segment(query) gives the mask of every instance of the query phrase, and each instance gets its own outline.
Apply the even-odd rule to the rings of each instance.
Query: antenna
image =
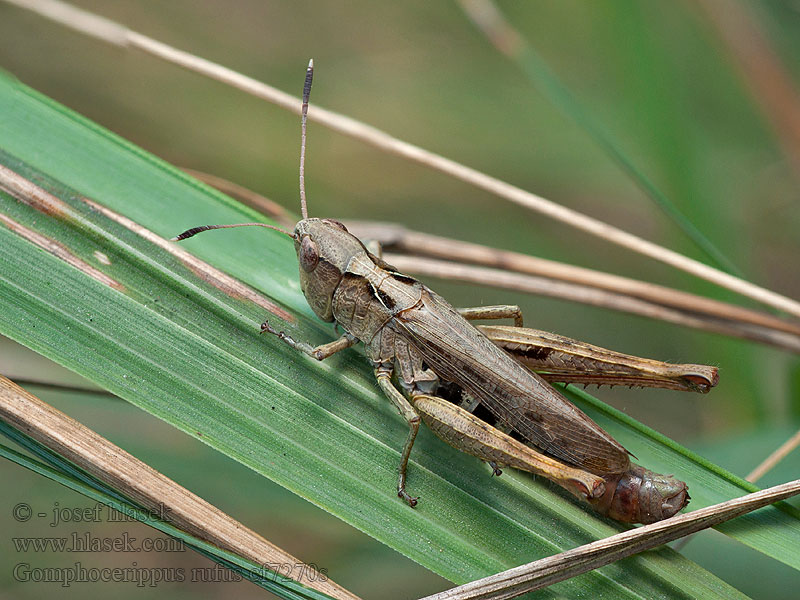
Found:
[[[299,182],[301,206],[301,211],[303,219],[307,219],[308,217],[305,188],[304,174],[306,139],[308,105],[313,77],[313,59],[311,59],[308,64],[304,86],[302,100],[301,137],[301,148],[299,174]]]
[[[308,105],[313,77],[313,58],[308,63],[302,98],[301,147],[299,174],[299,180],[301,207],[302,219],[308,219],[304,175],[307,120]],[[213,225],[209,225],[191,228],[169,240],[175,242],[192,237],[197,234],[208,230],[249,226],[260,226],[278,231],[294,239],[294,234],[275,226],[257,222],[248,223]]]
[[[177,242],[192,237],[197,234],[208,230],[230,228],[248,226],[260,226],[278,231],[290,237],[294,238],[293,234],[279,227],[263,223],[254,222],[250,223],[231,224],[215,225],[210,225],[195,227],[187,230],[177,236],[173,237],[169,241]]]

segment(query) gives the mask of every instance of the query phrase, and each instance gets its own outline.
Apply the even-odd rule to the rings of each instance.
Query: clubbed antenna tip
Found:
[[[308,103],[313,77],[313,67],[314,69],[313,59],[310,59],[308,64],[306,76],[304,85],[303,94],[303,104],[307,105]]]
[[[173,237],[169,241],[175,242],[184,240],[202,232],[214,229],[219,229],[249,226],[259,226],[275,230],[288,236],[294,238],[293,234],[279,227],[262,223],[242,223],[238,224],[209,225],[196,227],[187,230],[177,236]]]
[[[175,242],[184,240],[204,231],[211,229],[216,228],[216,226],[200,226],[189,229],[178,235],[174,237],[171,237],[169,241]]]

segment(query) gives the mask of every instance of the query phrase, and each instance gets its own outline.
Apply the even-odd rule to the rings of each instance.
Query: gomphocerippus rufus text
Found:
[[[686,484],[670,476],[657,474],[631,462],[626,449],[546,382],[553,381],[666,387],[705,392],[717,383],[716,368],[699,365],[674,365],[620,354],[573,340],[523,328],[519,307],[501,306],[456,310],[434,291],[383,261],[335,219],[309,218],[305,201],[304,171],[307,110],[313,72],[310,61],[303,93],[300,187],[302,217],[292,233],[261,223],[204,226],[189,229],[172,240],[178,241],[210,229],[256,225],[276,229],[293,238],[298,259],[301,288],[314,313],[325,322],[335,322],[345,331],[339,339],[315,348],[263,323],[261,330],[275,335],[292,347],[320,361],[363,341],[380,388],[407,422],[410,429],[401,455],[397,492],[412,508],[418,501],[406,491],[407,464],[421,420],[444,441],[489,463],[497,475],[503,465],[542,475],[589,503],[597,511],[620,521],[650,523],[675,515],[689,500]],[[515,327],[474,327],[469,320],[514,318]]]

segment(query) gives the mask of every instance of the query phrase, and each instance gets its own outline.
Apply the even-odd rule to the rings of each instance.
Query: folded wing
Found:
[[[475,397],[500,421],[519,433],[523,438],[549,455],[599,475],[625,472],[629,467],[628,451],[540,377],[514,360],[466,321],[442,298],[425,287],[418,305],[395,316],[394,327],[415,346],[440,379],[456,383]]]

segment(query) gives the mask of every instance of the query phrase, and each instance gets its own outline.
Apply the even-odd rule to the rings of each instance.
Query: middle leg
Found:
[[[395,388],[391,381],[393,366],[389,363],[382,363],[374,370],[379,386],[386,396],[395,406],[409,425],[409,432],[404,446],[398,471],[398,496],[404,500],[412,507],[416,506],[418,498],[410,496],[405,490],[407,465],[412,447],[419,429],[420,416],[401,392]]]

